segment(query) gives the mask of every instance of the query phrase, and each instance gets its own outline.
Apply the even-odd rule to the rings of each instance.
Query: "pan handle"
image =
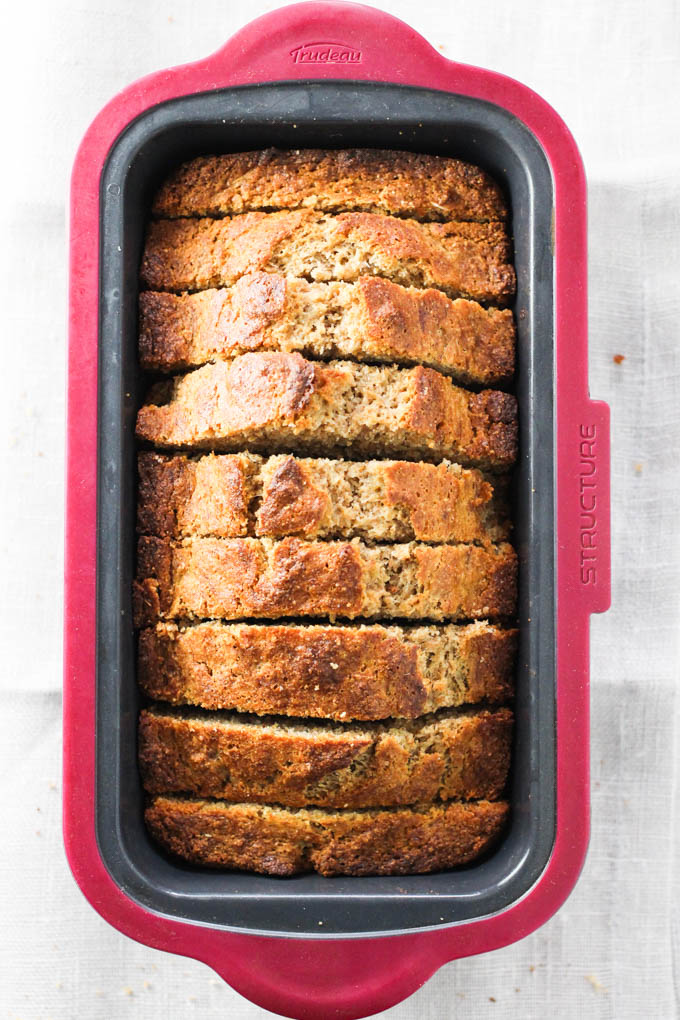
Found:
[[[362,4],[332,0],[323,0],[286,6],[257,18],[242,29],[203,63],[214,72],[214,88],[230,85],[305,79],[331,79],[368,80],[425,85],[445,68],[450,76],[452,65],[420,35],[404,22],[384,12]]]
[[[587,613],[603,613],[609,608],[611,599],[610,473],[610,410],[607,403],[587,399],[563,426],[559,434],[558,455],[560,466],[558,489],[559,534],[568,538],[560,543],[558,572],[560,579],[560,592],[582,606]]]
[[[232,987],[249,1000],[274,1013],[297,1020],[316,1020],[320,1017],[333,1017],[337,1020],[352,1020],[373,1015],[399,1003],[416,991],[452,955],[443,952],[441,942],[429,932],[396,937],[343,940],[275,939],[241,935],[223,936],[219,954],[202,954],[202,958]]]

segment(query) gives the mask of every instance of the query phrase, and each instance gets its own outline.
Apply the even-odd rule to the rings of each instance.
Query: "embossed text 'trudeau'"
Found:
[[[324,42],[302,44],[289,52],[295,63],[361,63],[362,56],[361,51],[340,43]]]

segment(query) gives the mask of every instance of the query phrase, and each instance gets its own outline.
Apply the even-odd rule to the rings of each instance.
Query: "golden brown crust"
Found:
[[[185,860],[212,867],[248,870],[280,876],[315,870],[324,876],[423,873],[448,869],[474,860],[492,846],[500,836],[509,813],[508,803],[482,801],[471,803],[454,802],[411,808],[335,811],[319,809],[290,809],[251,804],[239,804],[161,796],[152,798],[144,816],[153,835],[165,849]]]
[[[454,219],[478,221],[505,219],[507,208],[500,189],[493,179],[477,167],[449,157],[370,149],[320,150],[270,150],[200,157],[180,166],[161,187],[153,205],[155,215],[166,217],[197,216],[218,216],[262,209],[291,209],[306,207],[327,211],[360,210],[400,215],[426,220]]]
[[[193,538],[179,544],[151,537],[140,537],[138,545],[138,578],[135,584],[135,625],[150,625],[158,620],[215,618],[224,620],[302,616],[338,618],[396,618],[450,620],[511,616],[516,608],[517,557],[509,543],[496,546],[400,544],[372,547],[355,540],[351,542],[308,542],[292,538],[280,540],[243,538],[233,539]]]
[[[286,454],[265,459],[250,455],[165,456],[147,451],[138,456],[139,476],[138,527],[139,533],[176,539],[188,537],[239,537],[249,535],[280,538],[289,535],[305,538],[361,538],[373,540],[448,542],[487,544],[507,539],[509,526],[503,501],[496,498],[492,486],[479,471],[461,469],[458,465],[387,461],[351,462],[341,460],[301,459]]]
[[[503,520],[499,519],[496,505],[492,504],[493,488],[477,471],[460,473],[447,465],[414,464],[409,462],[391,462],[385,467],[384,472],[387,481],[385,499],[388,506],[406,508],[414,539],[432,542],[481,542],[502,540],[508,533]]]
[[[518,631],[514,629],[505,630],[484,625],[482,621],[462,629],[458,649],[458,653],[466,664],[466,700],[473,704],[485,699],[493,701],[507,699],[510,693],[514,693],[514,671],[517,648]]]
[[[135,618],[138,626],[152,623],[159,619],[204,618],[238,619],[251,617],[318,616],[360,616],[365,603],[365,570],[359,549],[349,543],[304,543],[296,539],[284,539],[280,542],[255,539],[188,539],[182,545],[143,536],[138,543],[138,581],[135,586],[136,599]]]
[[[497,223],[424,223],[365,213],[347,213],[331,216],[308,210],[290,212],[248,213],[222,220],[200,219],[159,220],[150,224],[142,261],[141,278],[147,288],[159,291],[194,291],[231,285],[248,273],[267,272],[322,281],[339,280],[353,283],[362,276],[380,276],[406,287],[438,288],[452,297],[505,305],[515,293],[515,274],[511,262],[510,242],[504,225]]]
[[[463,626],[357,626],[203,623],[179,629],[175,624],[160,624],[139,634],[138,681],[149,698],[180,704],[253,713],[345,720],[377,720],[391,717],[414,718],[447,706],[504,701],[512,695],[517,633],[481,621]]]
[[[291,455],[278,459],[278,464],[264,482],[262,496],[257,515],[256,531],[258,535],[280,537],[288,535],[317,536],[324,520],[329,515],[330,503],[329,495],[315,484],[313,473]]]
[[[292,807],[360,808],[396,806],[440,800],[498,799],[504,789],[509,766],[513,715],[508,708],[472,713],[441,713],[413,724],[391,724],[372,727],[301,724],[282,724],[280,719],[262,721],[243,716],[189,715],[157,708],[141,712],[139,728],[139,757],[145,789],[152,794],[184,793],[239,802],[274,803]]]
[[[140,294],[140,327],[139,346],[142,368],[166,372],[197,367],[216,358],[229,358],[251,351],[296,351],[313,358],[348,358],[362,362],[391,362],[408,365],[420,363],[453,376],[464,383],[492,386],[508,382],[514,370],[515,330],[512,311],[487,308],[467,299],[452,300],[439,290],[406,288],[378,277],[363,276],[355,283],[314,283],[301,279],[286,279],[282,274],[257,272],[240,278],[232,287],[181,295],[147,290]]]
[[[137,417],[137,437],[160,446],[188,449],[253,450],[337,454],[338,449],[369,456],[398,456],[410,459],[452,459],[463,464],[498,469],[507,468],[515,461],[517,449],[517,406],[514,396],[498,391],[468,392],[433,370],[419,366],[411,369],[363,365],[340,361],[321,363],[307,361],[298,354],[250,353],[230,361],[212,363],[153,389]]]
[[[251,481],[257,463],[247,456],[237,455],[203,458],[194,462],[182,457],[164,457],[147,451],[138,455],[139,482],[137,510],[137,525],[139,533],[171,537],[179,537],[192,534],[238,537],[249,534],[250,519]]]

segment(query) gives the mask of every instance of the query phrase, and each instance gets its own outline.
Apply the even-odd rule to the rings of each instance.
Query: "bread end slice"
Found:
[[[238,804],[160,796],[152,799],[144,814],[152,835],[166,850],[188,862],[213,868],[246,870],[283,877],[314,870],[326,877],[341,875],[392,875],[419,874],[450,869],[470,862],[489,850],[501,835],[510,811],[507,802],[452,802],[445,805],[359,811],[326,811],[319,809],[288,809],[266,805]]]

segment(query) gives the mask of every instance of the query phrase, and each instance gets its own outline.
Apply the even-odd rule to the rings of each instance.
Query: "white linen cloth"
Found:
[[[388,1012],[393,1020],[456,1016],[459,1020],[571,1018],[670,1020],[680,1011],[679,695],[680,517],[680,132],[676,106],[680,89],[680,8],[675,0],[578,0],[567,5],[558,0],[484,0],[456,7],[443,0],[397,0],[376,4],[412,24],[447,56],[507,73],[538,90],[561,113],[579,141],[590,181],[590,369],[592,395],[612,403],[614,608],[592,625],[592,708],[593,832],[588,862],[576,890],[558,915],[530,938],[494,954],[448,964],[412,999]],[[61,606],[66,261],[65,216],[67,181],[77,144],[92,117],[117,90],[146,72],[203,57],[248,20],[277,5],[250,1],[123,0],[55,1],[12,6],[1,65],[3,106],[0,303],[3,327],[0,585],[2,641],[0,928],[0,1008],[12,1020],[115,1020],[130,1017],[164,1020],[223,1015],[242,1020],[269,1015],[238,996],[202,964],[141,947],[114,931],[85,902],[68,872],[60,840]]]

